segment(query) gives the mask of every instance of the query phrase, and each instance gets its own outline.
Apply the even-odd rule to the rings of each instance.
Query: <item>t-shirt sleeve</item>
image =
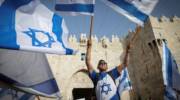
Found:
[[[97,74],[94,69],[93,71],[89,73],[89,76],[94,83],[96,80],[96,76]]]
[[[108,72],[112,77],[115,81],[119,76],[120,78],[120,72],[119,74],[118,70],[116,66],[115,68],[111,70]]]

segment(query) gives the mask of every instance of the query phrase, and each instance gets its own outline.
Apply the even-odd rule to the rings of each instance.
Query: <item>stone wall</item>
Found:
[[[153,31],[153,32],[155,36],[156,40],[156,42],[158,42],[157,40],[166,39],[168,43],[168,47],[170,48],[172,53],[175,58],[175,60],[176,60],[180,70],[180,53],[179,55],[180,49],[180,18],[179,18],[175,16],[171,18],[168,18],[164,16],[162,16],[162,17],[158,19],[159,18],[152,17],[150,18]],[[161,51],[162,51],[160,47],[159,49]]]
[[[137,35],[133,42],[133,47],[131,51],[130,56],[129,66],[128,68],[133,87],[134,89],[131,96],[133,99],[150,100],[163,100],[163,95],[164,91],[162,75],[162,48],[161,41],[165,39],[168,41],[168,45],[171,50],[173,55],[175,56],[175,60],[177,61],[179,67],[180,63],[180,53],[179,55],[180,49],[180,42],[179,38],[180,34],[180,22],[179,18],[175,17],[171,19],[165,18],[167,17],[162,17],[159,19],[154,17],[150,17],[150,18],[140,30],[137,34]]]
[[[133,100],[136,98],[136,99],[147,100],[152,100],[150,99],[157,100],[163,100],[162,96],[163,92],[162,88],[163,88],[162,82],[161,68],[161,61],[157,46],[156,48],[151,41],[155,39],[155,38],[150,27],[150,24],[146,24],[144,28],[140,28],[142,29],[138,32],[136,37],[133,42],[133,46],[130,55],[129,64],[128,69],[134,90],[133,91],[133,95],[135,95],[135,97],[133,97]],[[151,43],[152,45],[152,47],[148,44]]]

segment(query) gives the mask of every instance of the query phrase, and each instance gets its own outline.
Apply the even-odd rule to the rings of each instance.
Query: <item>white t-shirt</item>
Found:
[[[94,71],[90,73],[90,78],[91,78],[93,82],[95,87],[97,100],[120,100],[120,97],[118,93],[116,83],[115,85],[115,80],[117,80],[120,75],[117,69],[117,67],[108,72],[105,72],[97,73]]]

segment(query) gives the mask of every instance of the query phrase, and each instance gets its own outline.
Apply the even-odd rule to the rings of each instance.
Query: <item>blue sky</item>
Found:
[[[135,27],[135,23],[132,22],[122,15],[116,12],[99,0],[96,0],[95,11],[94,21],[94,25],[93,34],[95,34],[99,37],[101,37],[104,35],[108,37],[111,37],[112,34],[115,34],[121,37],[121,36],[125,36],[128,32],[129,29],[133,30]],[[61,15],[65,18],[67,26],[70,32],[70,34],[76,34],[78,37],[80,33],[85,33],[89,34],[90,20],[90,16],[73,16]],[[179,17],[180,17],[180,0],[159,0],[159,1],[152,13],[153,16],[159,17],[163,15],[169,17],[171,17],[175,15]],[[51,9],[53,10],[55,1],[53,0],[40,0],[44,3]]]

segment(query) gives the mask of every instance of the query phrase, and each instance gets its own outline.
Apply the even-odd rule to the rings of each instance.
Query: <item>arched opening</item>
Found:
[[[73,98],[74,100],[78,99],[91,100],[96,100],[95,97],[95,93],[93,88],[74,88],[72,92],[73,94]]]
[[[70,99],[77,100],[77,99],[88,100],[96,100],[95,97],[94,87],[93,83],[90,78],[89,79],[88,73],[87,71],[83,69],[84,70],[80,70],[75,73],[72,75],[71,80],[69,86],[69,96],[71,93],[71,95]]]

